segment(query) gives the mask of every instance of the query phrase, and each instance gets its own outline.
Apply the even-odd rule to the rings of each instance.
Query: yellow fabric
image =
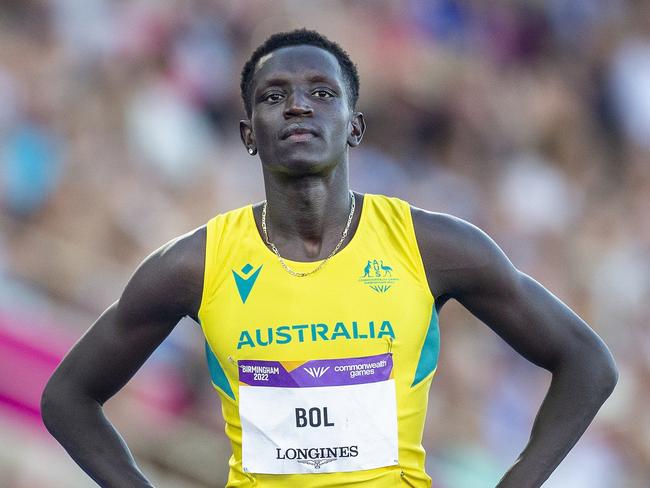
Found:
[[[413,227],[409,204],[396,198],[366,194],[363,201],[359,226],[350,243],[341,250],[317,273],[301,278],[289,275],[281,266],[277,257],[265,245],[255,225],[251,205],[216,216],[208,224],[203,298],[199,316],[207,342],[227,378],[234,400],[218,384],[214,385],[221,398],[227,434],[233,446],[227,487],[329,487],[348,486],[377,488],[401,486],[428,487],[432,481],[424,472],[425,454],[421,444],[429,390],[435,368],[413,386],[429,325],[435,312],[434,299],[429,290]],[[389,352],[393,352],[398,414],[399,465],[357,472],[289,475],[276,475],[244,473],[241,464],[241,428],[238,410],[238,360],[246,359],[290,361],[302,361],[310,359],[369,356]],[[246,279],[260,269],[244,303],[236,282],[235,274]],[[286,260],[291,268],[303,271],[312,269],[319,263],[303,263]],[[313,329],[311,324],[328,324],[327,341]]]

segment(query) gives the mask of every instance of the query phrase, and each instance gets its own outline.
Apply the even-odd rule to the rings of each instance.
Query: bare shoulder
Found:
[[[202,278],[204,266],[206,243],[206,224],[168,242],[151,255],[154,256],[172,270],[183,275],[199,276]]]
[[[206,242],[206,227],[205,225],[169,241],[152,253],[142,262],[129,281],[119,301],[118,310],[139,311],[149,314],[154,310],[179,316],[187,315],[196,318],[200,305],[202,293]]]
[[[436,296],[452,295],[457,291],[465,289],[470,283],[485,283],[489,280],[509,280],[516,271],[504,253],[487,233],[471,223],[452,215],[427,211],[416,207],[411,207],[411,213],[419,249],[422,257],[432,293]]]
[[[483,231],[476,226],[462,219],[448,214],[432,212],[415,207],[410,207],[419,247],[424,259],[425,255],[430,258],[430,265],[437,269],[448,269],[483,266],[489,263],[494,258],[495,246],[494,241]]]

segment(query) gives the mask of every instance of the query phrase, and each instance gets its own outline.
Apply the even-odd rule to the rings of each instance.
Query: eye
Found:
[[[263,101],[273,102],[277,102],[281,100],[282,100],[283,96],[281,93],[277,92],[271,92],[263,96]]]
[[[330,98],[335,97],[333,93],[327,90],[323,89],[318,89],[313,92],[313,95],[317,97],[318,98]]]

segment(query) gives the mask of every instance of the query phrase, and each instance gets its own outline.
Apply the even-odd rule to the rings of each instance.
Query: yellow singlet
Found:
[[[421,444],[430,384],[436,369],[439,349],[438,321],[415,236],[409,205],[400,199],[366,194],[363,200],[359,226],[351,241],[317,273],[301,278],[290,275],[282,267],[276,255],[266,247],[256,227],[251,205],[213,217],[208,223],[203,297],[199,317],[206,339],[206,354],[213,384],[221,399],[227,434],[233,446],[227,487],[391,487],[399,486],[430,487],[431,481],[425,472],[425,453]],[[318,264],[286,260],[291,269],[308,272]]]

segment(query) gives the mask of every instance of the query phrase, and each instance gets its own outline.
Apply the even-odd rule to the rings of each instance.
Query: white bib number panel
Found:
[[[239,407],[242,429],[242,461],[244,470],[251,473],[290,474],[357,471],[398,464],[397,419],[395,384],[392,375],[393,365],[391,353],[367,357],[289,362],[249,360],[239,360]]]

